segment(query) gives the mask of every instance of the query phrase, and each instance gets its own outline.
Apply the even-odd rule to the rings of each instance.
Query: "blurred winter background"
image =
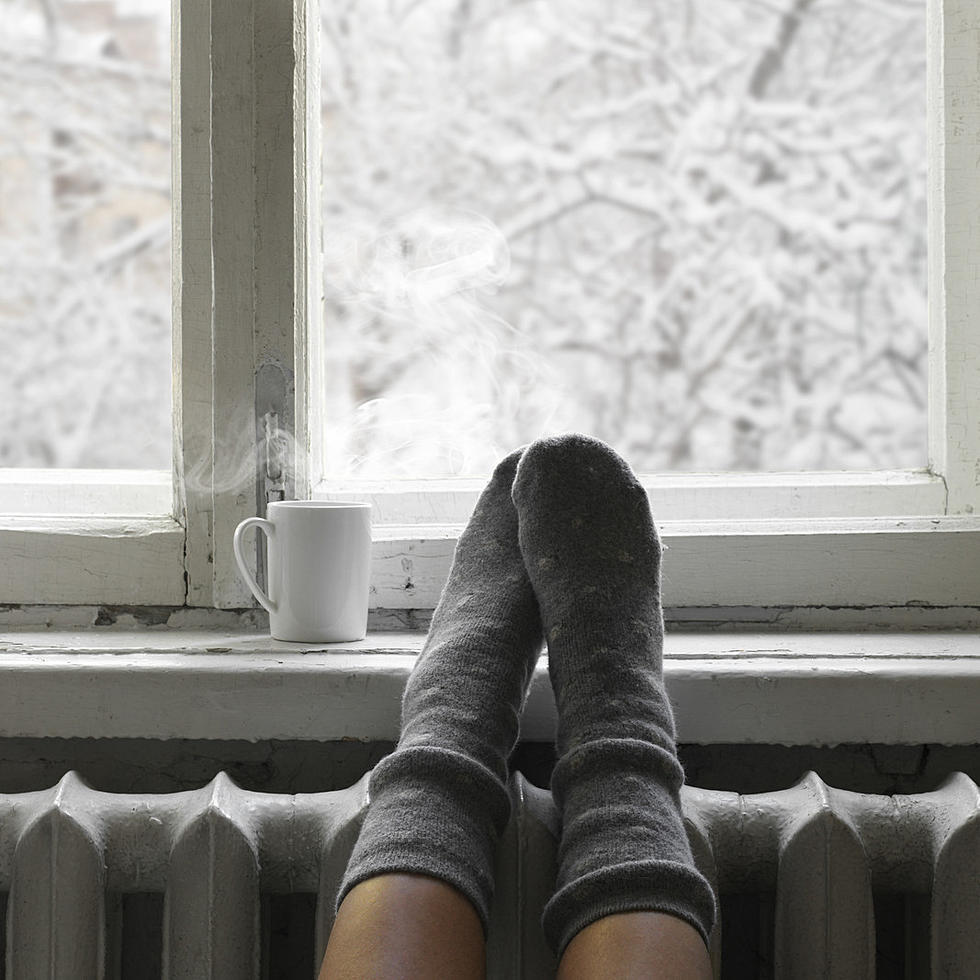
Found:
[[[926,303],[925,1],[917,0],[322,0],[322,55],[325,439],[328,477],[484,476],[503,453],[542,434],[580,428],[611,442],[641,471],[839,469],[925,466]],[[169,466],[169,93],[167,0],[0,0],[0,328],[5,373],[0,466]]]
[[[169,468],[171,456],[170,119],[169,0],[0,0],[0,339],[3,387],[0,414],[0,467],[108,467]]]
[[[486,473],[503,452],[546,432],[580,428],[610,441],[640,470],[749,470],[905,467],[925,464],[925,6],[922,0],[419,0],[387,3],[326,3],[323,14],[323,183],[328,374],[326,414],[334,431],[327,475],[400,476]]]

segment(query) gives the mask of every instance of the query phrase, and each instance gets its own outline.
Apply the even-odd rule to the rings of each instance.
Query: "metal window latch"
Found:
[[[278,413],[271,411],[265,413],[263,417],[264,439],[264,470],[266,503],[284,500],[287,465],[288,441],[280,431]]]
[[[255,377],[254,413],[255,513],[261,517],[267,517],[269,504],[294,498],[296,491],[294,420],[291,409],[293,393],[292,376],[274,361],[266,361],[258,367]],[[268,590],[266,540],[264,535],[255,535],[256,549],[256,577],[261,586]]]

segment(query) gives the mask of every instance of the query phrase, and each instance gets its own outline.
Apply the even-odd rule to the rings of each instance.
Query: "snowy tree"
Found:
[[[0,466],[169,467],[171,422],[170,127],[169,1],[107,0],[0,0],[0,327],[5,375],[0,432]]]
[[[903,0],[780,0],[541,3],[513,0],[414,0],[409,2],[324,4],[324,209],[326,312],[332,473],[378,476],[485,474],[502,452],[547,432],[579,428],[609,440],[641,470],[870,468],[925,465],[925,4]]]
[[[548,432],[580,428],[610,441],[641,470],[864,468],[925,464],[925,0],[566,0],[322,0],[325,399],[329,474],[386,477],[484,475],[504,451]],[[170,449],[169,3],[164,0],[0,0],[0,325],[5,367],[0,466],[168,466]]]

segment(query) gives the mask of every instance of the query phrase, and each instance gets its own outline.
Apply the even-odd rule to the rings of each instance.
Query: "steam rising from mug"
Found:
[[[486,475],[506,452],[549,431],[562,391],[550,365],[535,352],[531,341],[488,306],[488,300],[506,283],[512,263],[504,233],[486,216],[464,209],[426,206],[403,214],[342,221],[328,215],[324,223],[323,263],[325,283],[320,400],[326,429],[321,434],[326,478],[386,479]],[[199,460],[185,475],[190,492],[253,493],[257,476],[264,473],[265,445],[255,418],[242,417],[229,426],[219,425],[218,463],[213,479],[210,459]],[[281,421],[278,430],[287,481],[293,486],[301,482],[307,453]]]
[[[219,432],[216,445],[216,465],[212,475],[210,457],[195,461],[184,474],[188,492],[200,494],[224,494],[229,493],[254,495],[257,480],[262,481],[265,475],[279,483],[294,487],[303,482],[306,464],[306,453],[291,431],[276,419],[271,431],[268,424],[249,415],[242,415],[227,426],[217,427]],[[274,454],[274,466],[270,469],[267,455],[271,449]]]
[[[433,305],[472,290],[495,291],[509,274],[510,256],[506,240],[498,227],[484,215],[464,210],[421,208],[386,220],[377,228],[370,223],[350,225],[339,234],[335,231],[326,237],[324,261],[329,271],[332,288],[340,295],[366,309],[414,321],[425,320],[420,326],[440,332],[448,325],[427,319]]]
[[[557,407],[557,394],[544,412],[529,413],[523,395],[533,389],[539,405],[559,386],[545,376],[549,370],[524,336],[489,306],[488,299],[506,283],[512,263],[504,234],[488,217],[465,209],[429,206],[383,219],[340,222],[328,217],[324,224],[324,414],[329,428],[325,450],[327,472],[334,477],[384,478],[477,475],[488,472],[504,452],[544,431]]]

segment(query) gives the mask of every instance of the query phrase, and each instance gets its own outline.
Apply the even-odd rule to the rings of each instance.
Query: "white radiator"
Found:
[[[346,790],[316,794],[279,795],[242,791],[224,772],[200,790],[156,795],[96,793],[72,771],[49,790],[0,797],[0,912],[5,912],[0,961],[6,980],[200,978],[235,980],[314,977],[331,927],[333,900],[361,820],[368,776]],[[790,790],[748,796],[684,787],[683,805],[696,858],[743,931],[741,896],[763,896],[761,921],[770,920],[755,976],[861,978],[875,976],[875,908],[896,895],[912,896],[926,912],[926,951],[908,955],[900,976],[980,979],[980,796],[977,785],[962,773],[952,774],[935,792],[906,796],[873,796],[831,789],[811,772]],[[514,815],[501,843],[488,958],[490,978],[551,978],[555,966],[540,934],[539,917],[554,880],[554,815],[550,795],[517,775],[511,781]],[[726,913],[713,938],[716,975],[734,975],[735,965],[722,961],[722,928],[735,928]]]

